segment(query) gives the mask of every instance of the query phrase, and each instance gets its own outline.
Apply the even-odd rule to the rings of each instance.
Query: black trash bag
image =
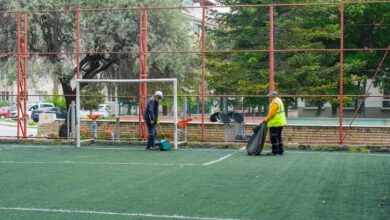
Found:
[[[237,123],[242,123],[244,122],[244,118],[242,114],[240,113],[234,112],[232,116],[233,120]]]
[[[219,112],[217,112],[213,113],[210,117],[210,121],[213,122],[217,122],[219,119]]]
[[[230,123],[231,121],[231,119],[228,115],[228,114],[222,112],[221,111],[219,115],[220,121],[221,122],[225,124]]]
[[[258,132],[262,126],[262,124],[260,124],[258,125],[251,130],[254,132],[254,134]]]
[[[248,155],[257,156],[255,155],[260,155],[264,145],[265,140],[267,133],[268,128],[267,127],[267,123],[262,122],[259,126],[256,127],[256,132],[254,128],[254,133],[252,136],[249,140],[246,148]]]
[[[234,112],[228,112],[227,114],[228,116],[231,120],[232,122],[233,120],[233,116]]]

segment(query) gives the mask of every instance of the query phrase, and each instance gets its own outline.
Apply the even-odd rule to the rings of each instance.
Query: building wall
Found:
[[[368,92],[369,96],[373,96],[365,99],[364,108],[364,112],[359,113],[359,117],[374,118],[390,118],[390,108],[383,108],[383,101],[385,101],[383,93],[379,89],[378,87],[371,86]],[[298,117],[316,117],[317,108],[313,107],[308,107],[304,100],[300,99],[298,101]],[[330,103],[325,103],[322,111],[320,117],[336,117],[332,115],[332,111]],[[343,117],[349,118],[354,116],[355,112],[354,108],[344,108]],[[367,85],[370,85],[372,82],[372,80],[367,80]],[[336,118],[338,117],[338,113],[337,114]]]
[[[1,81],[0,82],[0,102],[14,102],[14,100],[16,100],[14,96],[11,95],[16,93],[14,93],[14,91],[13,86],[7,85],[5,81],[3,80]]]
[[[28,102],[31,103],[44,101],[47,97],[47,95],[51,95],[53,94],[53,90],[56,86],[52,77],[48,75],[32,80],[28,80],[27,86]],[[17,86],[17,82],[15,81],[12,85],[8,85],[6,80],[0,80],[0,101],[3,101],[3,99],[8,99],[7,101],[12,103],[16,103]],[[4,98],[6,97],[2,95],[2,92],[7,92],[10,94],[9,98]],[[57,87],[59,94],[62,94],[62,90],[60,86],[58,84]],[[43,95],[41,96],[38,95]]]

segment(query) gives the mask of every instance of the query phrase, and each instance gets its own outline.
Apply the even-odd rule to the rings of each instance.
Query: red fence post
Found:
[[[27,137],[27,122],[28,118],[27,111],[27,84],[28,78],[27,80],[28,57],[28,49],[27,51],[28,43],[27,39],[28,33],[28,17],[27,12],[24,12],[23,19],[23,31],[21,25],[21,17],[20,13],[17,13],[17,138],[20,139],[20,132],[24,139]],[[24,117],[20,117],[21,114]]]
[[[147,42],[147,34],[148,18],[147,9],[140,9],[139,12],[139,68],[139,79],[147,79],[147,57],[148,53]],[[142,114],[145,108],[147,100],[147,82],[143,82],[139,84],[139,132],[139,139],[146,138],[146,128],[143,122]]]

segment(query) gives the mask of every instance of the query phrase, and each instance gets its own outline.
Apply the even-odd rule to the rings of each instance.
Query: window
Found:
[[[0,94],[0,101],[11,101],[11,96],[10,98],[11,93],[8,91],[1,91]]]
[[[385,89],[383,93],[383,97],[382,106],[384,108],[390,108],[390,89]]]
[[[197,24],[193,24],[192,28],[193,32],[193,33],[198,34],[202,33],[201,32],[201,25]]]

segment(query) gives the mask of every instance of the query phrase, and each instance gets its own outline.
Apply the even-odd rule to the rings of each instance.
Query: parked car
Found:
[[[108,104],[99,104],[98,109],[102,109],[103,108],[107,109],[107,111],[111,112],[111,106]]]
[[[86,116],[90,114],[90,111],[82,109],[80,109],[79,116],[80,114],[80,118],[88,118],[88,116]]]
[[[30,119],[31,117],[32,111],[36,110],[40,108],[49,107],[54,107],[54,105],[53,103],[41,102],[43,103],[39,103],[29,104],[27,106],[27,119]],[[9,116],[13,119],[16,119],[17,117],[17,112],[16,110],[11,112],[11,116]]]
[[[113,115],[112,114],[107,108],[100,108],[96,111],[93,111],[92,114],[101,115],[103,115],[100,117],[105,118],[109,118]]]
[[[98,110],[94,110],[90,111],[91,110],[80,109],[79,114],[80,114],[80,118],[88,118],[88,115],[92,114],[101,115],[101,118],[110,118],[112,115],[111,111],[108,108],[104,107],[99,107]]]
[[[11,112],[16,110],[16,107],[14,106],[3,106],[5,107],[1,107],[0,110],[0,119],[9,118],[11,117]]]
[[[40,108],[36,110],[32,111],[31,115],[31,119],[35,122],[38,122],[39,120],[39,115],[42,113],[51,113],[56,115],[56,118],[62,119],[66,119],[67,117],[67,112],[64,108],[58,107],[43,107],[45,108]]]

